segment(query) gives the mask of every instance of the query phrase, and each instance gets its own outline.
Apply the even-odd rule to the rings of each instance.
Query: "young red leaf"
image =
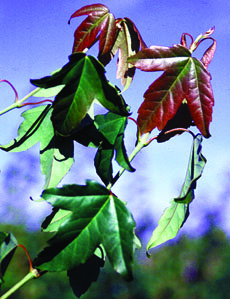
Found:
[[[125,17],[124,19],[129,26],[129,27],[131,26],[137,35],[139,41],[140,47],[141,51],[142,50],[146,48],[147,48],[147,46],[142,37],[136,26],[129,18]]]
[[[97,19],[95,17],[89,16],[88,16],[85,21],[81,23],[81,24],[77,29],[74,34],[74,43],[72,53],[80,52],[85,50],[85,49],[89,48],[93,45],[96,38],[100,30],[100,28],[96,23]]]
[[[136,36],[135,41],[134,39],[131,34],[131,27],[127,25],[127,23],[126,22],[122,22],[122,30],[120,34],[119,43],[119,54],[117,64],[117,78],[121,78],[121,82],[125,89],[127,89],[131,83],[134,76],[135,71],[135,67],[129,63],[127,63],[127,59],[128,57],[137,53],[139,49],[140,43]],[[132,38],[133,38],[133,42],[132,43]],[[133,43],[133,48],[132,46]]]
[[[189,50],[181,45],[175,45],[172,47],[160,47],[154,46],[143,50],[128,59],[130,63],[144,71],[165,71],[163,75],[154,82],[144,94],[145,101],[143,102],[138,111],[139,115],[137,120],[141,130],[141,134],[150,132],[156,127],[161,131],[166,124],[176,113],[184,99],[186,99],[190,113],[196,125],[204,137],[210,137],[209,129],[209,125],[212,119],[212,107],[214,104],[213,94],[210,82],[211,77],[209,73],[202,63],[195,58],[192,58]]]
[[[114,17],[110,12],[109,14],[109,10],[106,6],[99,4],[92,5],[88,5],[83,7],[75,12],[70,18],[69,23],[72,18],[84,15],[89,15],[80,25],[76,30],[74,36],[75,37],[73,49],[73,53],[85,50],[86,48],[90,48],[96,41],[99,33],[101,31],[99,38],[100,48],[100,52],[103,53],[107,52],[112,46],[116,31],[116,26]]]
[[[215,26],[214,26],[208,30],[203,34],[202,38],[206,39],[207,38],[214,33],[215,29]]]
[[[87,5],[76,11],[71,17],[69,21],[73,18],[84,15],[89,15],[79,26],[76,30],[74,36],[75,37],[73,49],[73,53],[83,51],[88,48],[88,49],[99,40],[99,50],[98,59],[104,66],[108,64],[115,55],[119,49],[118,69],[117,72],[117,78],[121,78],[121,82],[125,89],[127,89],[131,83],[135,72],[135,67],[126,61],[128,57],[137,53],[141,47],[141,49],[147,47],[143,40],[134,23],[129,18],[119,19],[115,19],[113,14],[109,12],[109,10],[106,6],[99,4]]]

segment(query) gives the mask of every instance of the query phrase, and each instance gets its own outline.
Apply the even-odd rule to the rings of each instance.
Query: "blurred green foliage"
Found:
[[[230,242],[224,232],[216,227],[214,216],[208,216],[209,224],[206,234],[198,238],[192,238],[184,235],[174,241],[159,247],[152,254],[152,258],[148,260],[143,251],[137,252],[137,257],[134,272],[134,281],[130,282],[126,282],[117,274],[112,269],[108,262],[102,270],[97,283],[93,283],[87,293],[80,298],[86,299],[112,298],[121,299],[182,299],[186,298],[193,299],[200,299],[207,298],[211,299],[222,298],[229,298],[230,286],[230,260],[229,256],[230,248]],[[13,299],[23,299],[27,298],[36,299],[47,299],[51,298],[60,299],[72,299],[76,298],[71,290],[66,273],[47,273],[35,281],[31,281],[10,297]],[[26,246],[30,253],[33,259],[39,250],[43,248],[46,240],[46,234],[39,232],[35,233],[26,231],[24,227],[6,226],[1,228],[5,231],[11,231],[17,237],[18,242]],[[2,294],[23,277],[28,272],[28,263],[25,254],[21,248],[18,248],[13,258],[4,278],[5,282],[2,287]]]

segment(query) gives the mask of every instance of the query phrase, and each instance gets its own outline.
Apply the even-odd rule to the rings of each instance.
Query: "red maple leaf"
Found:
[[[115,19],[114,15],[109,10],[107,7],[101,4],[94,4],[85,6],[76,11],[70,18],[69,23],[72,18],[78,17],[83,15],[87,15],[87,17],[79,26],[75,31],[74,38],[73,53],[87,50],[93,46],[99,40],[99,50],[98,59],[104,66],[107,65],[116,54],[119,49],[119,55],[117,67],[117,77],[121,79],[122,84],[125,88],[128,88],[133,78],[135,71],[135,67],[126,61],[128,57],[137,53],[141,47],[141,49],[145,48],[146,46],[141,36],[134,23],[127,18],[121,19],[122,18]]]
[[[141,105],[138,111],[138,117],[137,121],[141,130],[142,134],[150,132],[156,127],[161,131],[165,127],[168,121],[172,119],[183,102],[187,103],[192,119],[204,137],[210,137],[209,126],[212,119],[212,108],[214,104],[213,94],[210,81],[211,76],[207,68],[213,57],[216,46],[216,42],[212,37],[213,43],[204,54],[201,60],[192,57],[192,53],[203,40],[209,38],[209,35],[213,33],[214,29],[211,29],[204,34],[200,35],[193,43],[193,38],[189,50],[187,47],[186,34],[182,35],[181,43],[170,47],[153,46],[149,48],[144,49],[133,56],[128,58],[128,62],[132,64],[136,67],[144,71],[165,71],[162,75],[150,85],[144,96],[144,101]]]

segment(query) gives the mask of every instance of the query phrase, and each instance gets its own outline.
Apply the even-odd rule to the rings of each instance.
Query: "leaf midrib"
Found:
[[[155,111],[159,109],[159,108],[163,103],[166,99],[168,96],[170,92],[171,94],[174,87],[177,83],[182,81],[181,78],[184,74],[185,73],[187,72],[185,71],[189,64],[192,58],[193,57],[190,57],[186,60],[188,60],[182,69],[179,74],[173,82],[169,89],[167,89],[164,95],[161,100],[158,104],[154,110],[151,110],[152,112],[149,117],[148,120],[148,121],[151,120],[153,114],[155,114]],[[187,73],[189,70],[188,68]],[[183,101],[182,99],[181,103]],[[167,70],[166,71],[167,73]]]

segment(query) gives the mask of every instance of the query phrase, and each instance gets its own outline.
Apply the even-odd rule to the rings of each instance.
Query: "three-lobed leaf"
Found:
[[[120,92],[116,87],[109,83],[104,75],[105,71],[102,65],[92,56],[87,56],[83,53],[74,53],[69,58],[69,62],[62,69],[51,76],[49,76],[36,80],[31,80],[32,84],[44,88],[48,88],[64,84],[65,86],[57,95],[53,104],[53,110],[51,119],[55,130],[62,136],[68,136],[72,134],[79,128],[81,121],[85,118],[95,99],[97,99],[104,107],[113,112],[123,115],[128,115],[128,109]]]
[[[147,49],[144,49],[137,54],[129,58],[128,61],[138,68],[144,71],[165,71],[155,82],[150,85],[144,96],[144,101],[138,111],[138,123],[141,129],[141,134],[150,132],[156,127],[161,131],[168,121],[173,118],[183,101],[186,100],[192,118],[203,136],[207,138],[210,137],[209,126],[212,119],[212,109],[214,102],[212,90],[210,82],[211,77],[205,66],[197,59],[192,57],[190,51],[185,47],[181,45],[175,45],[171,47],[162,47],[154,46]]]
[[[99,244],[103,245],[107,256],[114,269],[126,279],[132,279],[132,272],[134,249],[136,246],[136,238],[134,233],[135,223],[132,216],[125,206],[125,204],[104,187],[97,183],[88,180],[85,185],[68,185],[61,188],[46,189],[41,196],[55,208],[65,210],[69,212],[63,219],[63,221],[59,223],[58,230],[52,238],[48,241],[49,246],[42,251],[34,261],[34,265],[42,270],[57,271],[70,270],[87,261],[93,254],[96,248]]]
[[[171,205],[165,211],[161,217],[159,221],[158,225],[154,231],[147,245],[147,252],[151,249],[175,237],[180,229],[187,219],[189,215],[189,205],[194,198],[194,192],[196,185],[197,180],[201,177],[206,161],[201,152],[202,135],[198,134],[194,139],[191,152],[190,157],[188,168],[185,180],[179,197],[171,201]]]

